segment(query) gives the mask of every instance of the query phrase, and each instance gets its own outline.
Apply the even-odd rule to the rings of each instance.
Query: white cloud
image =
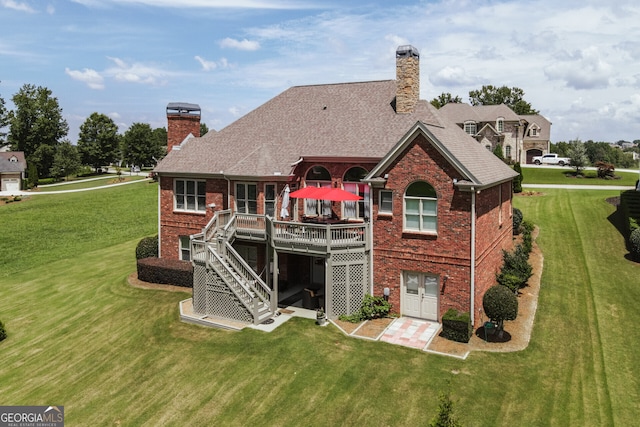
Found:
[[[260,44],[256,41],[252,41],[245,39],[241,40],[237,40],[230,38],[224,38],[220,43],[220,47],[224,48],[228,48],[247,51],[255,51],[260,49]]]
[[[26,12],[31,13],[35,13],[36,11],[30,6],[26,3],[22,2],[18,2],[14,0],[0,0],[0,5],[4,7],[4,8],[11,9],[18,11]]]
[[[104,89],[104,78],[96,71],[92,69],[84,68],[82,71],[78,70],[72,70],[68,68],[65,68],[65,73],[75,80],[80,81],[88,85],[92,89]]]
[[[196,55],[194,58],[201,64],[203,71],[211,71],[218,68],[223,69],[230,67],[230,65],[225,57],[222,58],[218,61],[210,61],[205,59],[200,56]]]
[[[292,0],[211,0],[182,0],[178,1],[172,0],[113,0],[109,1],[105,0],[73,0],[74,2],[88,6],[99,6],[110,2],[114,2],[124,4],[139,4],[157,7],[172,8],[203,8],[218,9],[222,8],[235,9],[264,9],[287,10],[310,9],[317,9],[323,7],[320,3],[306,1]]]
[[[228,110],[228,111],[233,117],[237,117],[236,118],[241,116],[241,112],[239,108],[237,107],[230,107]]]
[[[53,5],[49,4],[48,6],[47,4],[46,10],[49,15],[51,15],[55,14],[55,7]]]
[[[592,46],[582,50],[572,53],[568,53],[566,60],[556,62],[544,68],[544,73],[549,79],[563,81],[567,87],[578,89],[596,89],[608,87],[610,84],[610,80],[614,75],[614,68],[604,60],[597,47]]]
[[[156,86],[168,83],[166,79],[171,73],[165,71],[161,69],[149,66],[139,63],[130,64],[120,58],[114,57],[107,57],[117,65],[104,71],[104,74],[118,81],[133,83],[147,84]]]
[[[482,83],[482,79],[476,76],[468,75],[466,71],[463,68],[455,66],[446,66],[428,78],[434,85],[449,86],[468,86]]]

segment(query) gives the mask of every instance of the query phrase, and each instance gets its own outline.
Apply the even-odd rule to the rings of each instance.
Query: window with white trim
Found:
[[[179,239],[179,247],[180,259],[183,260],[187,261],[191,261],[191,256],[190,237],[188,236],[180,236]]]
[[[388,215],[392,214],[393,210],[393,192],[390,190],[380,190],[379,195],[379,208],[378,210],[379,214],[383,214]]]
[[[472,121],[469,121],[464,123],[464,131],[468,134],[473,136],[474,135],[477,133],[477,127],[476,123]]]
[[[499,132],[504,132],[504,119],[502,118],[498,118],[496,122],[496,130]]]
[[[433,233],[437,232],[437,195],[435,189],[428,183],[424,181],[418,181],[411,184],[407,189],[404,196],[404,231]]]
[[[193,180],[175,179],[174,184],[174,206],[175,210],[199,212],[206,212],[206,181]]]
[[[369,186],[359,181],[366,176],[367,172],[363,167],[351,167],[345,174],[343,178],[343,186],[344,190],[362,197],[362,199],[355,201],[349,201],[343,202],[343,217],[348,218],[369,218]]]
[[[267,215],[271,217],[275,217],[276,197],[276,184],[265,184],[264,195],[264,211],[265,215]]]
[[[235,192],[236,209],[238,213],[257,214],[257,185],[250,183],[236,183],[236,194]]]
[[[305,182],[306,186],[310,186],[322,188],[331,188],[332,186],[331,176],[328,170],[324,167],[320,165],[316,165],[309,169],[305,177]],[[321,215],[330,216],[332,211],[331,208],[331,202],[327,201],[311,199],[304,199],[304,214],[311,216]]]
[[[505,155],[508,160],[511,160],[511,155],[512,147],[508,145],[506,146],[505,147]]]

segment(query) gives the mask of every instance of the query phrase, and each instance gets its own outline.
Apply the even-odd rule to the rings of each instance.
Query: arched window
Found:
[[[361,167],[351,167],[345,174],[343,178],[343,184],[344,190],[360,196],[362,199],[358,201],[344,202],[343,205],[343,217],[348,218],[368,218],[369,214],[368,210],[369,206],[369,186],[360,182],[367,174],[367,171]]]
[[[429,183],[422,181],[418,181],[411,184],[407,189],[404,196],[404,231],[426,232],[433,233],[437,232],[437,195],[435,190]]]
[[[464,123],[464,131],[468,134],[473,136],[474,135],[477,133],[477,126],[475,122],[471,121],[468,121]]]
[[[330,188],[332,184],[331,180],[331,176],[328,170],[324,167],[320,165],[315,165],[309,169],[305,177],[305,182],[306,186],[313,186],[323,188]],[[313,216],[318,215],[324,215],[331,216],[331,201],[323,201],[312,199],[304,199],[305,203],[304,214]]]
[[[496,130],[499,132],[504,132],[504,119],[501,117],[497,119],[496,124]]]

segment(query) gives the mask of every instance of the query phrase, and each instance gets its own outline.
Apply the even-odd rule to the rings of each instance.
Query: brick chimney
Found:
[[[397,86],[396,97],[396,113],[403,114],[408,113],[412,113],[420,95],[419,68],[419,53],[418,49],[410,45],[404,45],[398,47],[396,51],[396,82]]]
[[[195,137],[200,137],[200,126],[201,110],[199,105],[186,103],[173,102],[168,104],[166,109],[168,126],[167,131],[167,152],[171,151],[174,147],[178,146],[191,134]]]

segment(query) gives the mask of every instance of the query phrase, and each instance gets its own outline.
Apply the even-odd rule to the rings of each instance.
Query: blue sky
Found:
[[[292,85],[298,85],[395,79],[395,47],[405,44],[415,45],[421,52],[421,98],[429,100],[446,91],[468,101],[468,92],[485,84],[516,86],[525,90],[525,99],[552,122],[552,142],[574,139],[611,141],[640,139],[640,6],[636,0],[599,1],[587,0],[433,0],[427,1],[369,0],[0,0],[0,95],[12,109],[11,98],[25,83],[48,87],[57,99],[70,126],[69,139],[76,142],[79,127],[93,111],[109,115],[124,132],[133,122],[149,123],[153,128],[166,126],[166,105],[170,102],[197,103],[202,109],[202,119],[210,129],[220,129]]]

